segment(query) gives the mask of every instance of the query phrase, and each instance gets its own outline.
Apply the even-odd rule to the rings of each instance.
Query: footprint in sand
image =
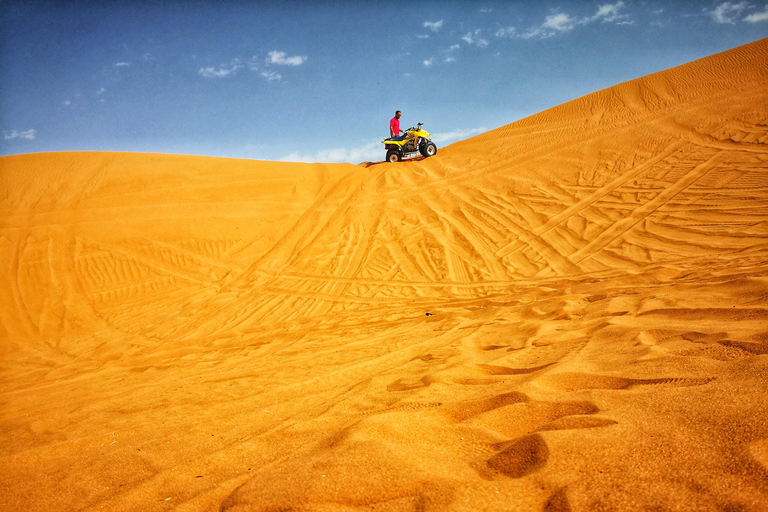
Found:
[[[551,363],[540,366],[528,368],[515,368],[486,364],[477,364],[483,371],[485,373],[489,375],[517,375],[528,374],[536,372],[551,366],[556,363]]]
[[[566,493],[566,487],[564,487],[559,489],[551,495],[542,512],[571,512],[571,508]]]
[[[513,392],[484,399],[448,405],[440,409],[452,420],[468,427],[475,427],[494,432],[510,439],[491,446],[499,452],[483,461],[469,463],[483,478],[491,480],[499,476],[518,478],[539,470],[545,465],[549,455],[549,450],[543,437],[537,432],[605,427],[617,424],[615,420],[586,416],[599,412],[599,408],[589,401],[571,402],[546,402],[532,400],[523,393]]]
[[[502,376],[523,375],[535,373],[548,367],[556,363],[550,363],[542,366],[523,368],[516,368],[487,364],[477,364],[476,366],[483,374],[493,376]],[[496,384],[500,381],[497,379],[465,377],[452,378],[452,382],[463,385],[489,385]]]
[[[749,452],[752,457],[757,463],[761,465],[764,470],[768,472],[768,439],[762,439],[751,443],[748,447]]]
[[[482,351],[490,351],[511,347],[508,345],[487,345],[485,346],[481,346],[480,349]]]
[[[513,478],[519,478],[541,469],[546,463],[549,456],[549,450],[543,438],[538,434],[532,434],[504,444],[501,451],[486,461],[486,468],[480,468],[481,476],[488,478],[493,476],[487,470],[491,470]]]
[[[407,391],[427,387],[437,381],[429,376],[425,376],[416,380],[405,378],[398,379],[387,386],[387,391],[392,392]]]
[[[427,353],[413,358],[409,361],[413,361],[420,360],[424,362],[428,362],[437,359],[433,354]]]

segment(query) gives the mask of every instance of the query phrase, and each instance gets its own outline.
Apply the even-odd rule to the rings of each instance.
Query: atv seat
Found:
[[[402,135],[385,139],[387,141],[401,141],[409,137],[407,134],[404,134]]]

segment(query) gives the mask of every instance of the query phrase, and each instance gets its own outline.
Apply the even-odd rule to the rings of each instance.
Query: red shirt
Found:
[[[395,118],[391,118],[393,119],[390,122],[390,137],[395,137],[399,135],[400,131],[399,125],[400,127],[399,119]]]

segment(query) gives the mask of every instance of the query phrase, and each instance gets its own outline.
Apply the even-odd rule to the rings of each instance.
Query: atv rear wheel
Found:
[[[428,143],[421,146],[420,147],[420,152],[425,158],[427,157],[434,156],[437,152],[437,148],[435,144],[431,142]]]
[[[395,163],[401,160],[401,156],[398,150],[389,150],[386,156],[386,160],[390,162]]]

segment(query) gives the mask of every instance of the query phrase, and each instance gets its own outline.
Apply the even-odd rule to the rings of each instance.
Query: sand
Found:
[[[609,88],[440,150],[435,157],[393,164],[315,165],[149,154],[107,153],[54,153],[0,157],[0,509],[12,511],[435,511],[768,510],[768,39]]]

